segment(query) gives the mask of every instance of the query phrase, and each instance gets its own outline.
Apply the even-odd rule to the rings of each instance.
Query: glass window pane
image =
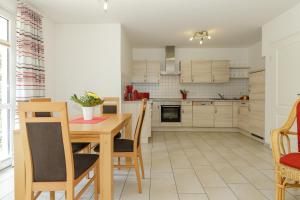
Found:
[[[8,20],[2,17],[0,17],[0,39],[3,40],[8,41]]]
[[[8,48],[4,46],[0,45],[0,100],[1,104],[8,104],[9,102],[8,85],[9,80],[8,77]]]
[[[8,109],[0,109],[0,161],[6,158],[9,152],[8,149],[9,140],[10,138],[9,139],[10,132],[9,134],[10,128],[10,110]]]

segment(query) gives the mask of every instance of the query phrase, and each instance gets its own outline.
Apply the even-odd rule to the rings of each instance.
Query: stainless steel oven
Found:
[[[161,105],[161,122],[181,122],[181,105]]]

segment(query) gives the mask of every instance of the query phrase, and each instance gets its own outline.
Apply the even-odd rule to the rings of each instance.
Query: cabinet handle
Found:
[[[212,82],[215,82],[215,78],[213,74],[212,77]]]

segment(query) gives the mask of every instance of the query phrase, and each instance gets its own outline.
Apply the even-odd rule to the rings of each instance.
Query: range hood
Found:
[[[175,46],[166,46],[165,51],[165,66],[163,70],[161,71],[161,75],[178,75],[180,74],[179,70],[179,66],[176,66],[175,57]]]

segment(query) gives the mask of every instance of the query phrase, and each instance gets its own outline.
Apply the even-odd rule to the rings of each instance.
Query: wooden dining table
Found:
[[[118,133],[124,128],[124,135],[126,139],[132,139],[132,118],[130,113],[126,113],[124,114],[105,114],[100,116],[107,117],[105,120],[95,124],[69,123],[69,135],[72,142],[83,142],[100,143],[100,174],[99,179],[100,195],[102,200],[113,200],[114,198],[113,166],[113,152],[114,136]],[[15,165],[14,169],[15,175],[15,200],[24,200],[25,194],[25,182],[26,178],[25,171],[24,153],[23,149],[22,138],[19,130],[14,131],[14,155]],[[130,165],[131,160],[127,158],[126,163]]]

